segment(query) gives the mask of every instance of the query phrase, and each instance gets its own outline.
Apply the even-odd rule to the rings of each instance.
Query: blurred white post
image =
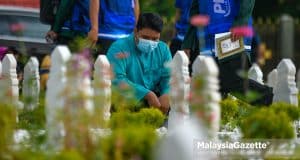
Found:
[[[298,91],[300,91],[300,68],[297,74],[297,81]]]
[[[23,95],[25,102],[25,108],[31,110],[32,110],[38,106],[39,102],[40,84],[39,67],[39,63],[37,58],[35,57],[31,57],[27,63],[24,68],[23,90]]]
[[[193,111],[196,116],[205,124],[206,124],[205,128],[206,128],[210,137],[214,139],[217,138],[217,132],[219,131],[220,117],[220,108],[219,103],[221,99],[221,96],[219,92],[219,81],[218,77],[219,71],[217,65],[214,60],[214,59],[210,57],[206,57],[198,56],[193,64],[193,68],[191,88],[191,95],[192,95],[190,104]]]
[[[79,148],[82,150],[87,150],[88,140],[89,138],[88,129],[91,124],[90,118],[94,113],[93,95],[93,91],[91,87],[91,83],[90,76],[91,68],[89,60],[83,55],[79,54],[75,54],[71,56],[71,59],[67,62],[66,83],[63,91],[64,95],[63,117],[65,134],[64,143],[66,148]]]
[[[2,62],[0,60],[0,78],[1,80],[2,72]]]
[[[2,75],[0,80],[1,92],[0,97],[3,97],[3,101],[8,101],[6,102],[12,103],[17,105],[19,102],[19,82],[17,76],[16,70],[17,64],[16,60],[12,54],[6,54],[2,62]]]
[[[278,73],[277,69],[273,69],[268,75],[267,80],[267,84],[268,86],[273,88],[273,90],[276,85],[278,77]]]
[[[295,66],[291,60],[289,59],[283,59],[279,64],[277,67],[278,73],[278,79],[275,87],[273,90],[274,95],[273,100],[273,102],[285,102],[298,106],[298,90],[296,86],[295,78],[296,74],[296,70]]]
[[[185,51],[177,51],[169,67],[171,68],[170,97],[170,104],[171,108],[168,119],[168,129],[171,130],[175,128],[176,128],[176,126],[184,124],[185,122],[189,117],[189,104],[188,100],[190,92],[190,79],[189,72],[188,68],[189,60],[187,56],[184,52]]]
[[[259,66],[255,63],[253,63],[253,64],[250,69],[249,68],[248,75],[249,79],[251,79],[261,84],[264,84],[263,79],[263,74]]]
[[[187,119],[185,125],[179,125],[174,128],[170,131],[168,131],[168,135],[162,140],[160,145],[156,151],[157,155],[156,159],[161,160],[187,160],[198,159],[202,157],[205,159],[217,159],[217,154],[212,154],[212,152],[205,152],[201,151],[201,149],[197,147],[199,142],[200,143],[211,140],[216,140],[219,128],[220,112],[219,102],[221,98],[218,92],[219,87],[218,84],[218,69],[213,59],[209,57],[198,56],[193,65],[193,75],[191,83],[190,112],[192,113],[190,118]]]
[[[93,83],[94,93],[95,93],[94,98],[95,109],[100,111],[103,115],[103,120],[108,120],[110,117],[111,97],[111,81],[112,75],[110,65],[108,60],[106,56],[104,55],[99,55],[94,65],[94,73],[93,77],[94,77]]]
[[[50,148],[55,150],[59,150],[62,148],[63,134],[63,125],[61,117],[63,113],[62,110],[64,105],[63,90],[65,88],[66,78],[65,74],[67,69],[66,66],[67,61],[71,58],[71,54],[69,50],[66,46],[57,46],[52,53],[51,57],[52,63],[50,70],[49,78],[47,82],[46,101],[45,111],[47,123],[46,129],[48,130],[48,137],[47,142]]]

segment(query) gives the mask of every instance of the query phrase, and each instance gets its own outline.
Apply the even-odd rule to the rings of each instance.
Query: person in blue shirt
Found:
[[[181,50],[182,41],[183,41],[189,25],[189,12],[191,7],[192,1],[193,0],[176,0],[175,3],[176,10],[175,17],[175,22],[176,20],[175,26],[174,37],[171,42],[170,47],[170,51],[171,49],[172,56],[174,56],[178,50]]]
[[[169,100],[169,89],[170,73],[169,69],[165,67],[166,63],[171,61],[171,54],[167,44],[159,40],[163,25],[163,21],[159,15],[152,13],[145,13],[140,15],[140,16],[133,34],[128,37],[118,40],[112,44],[108,51],[107,56],[112,66],[114,73],[113,85],[122,91],[124,84],[133,89],[136,99],[140,101],[145,101],[150,106],[160,109],[164,113],[168,113],[170,105]]]
[[[98,23],[98,43],[97,41],[98,49],[97,54],[106,54],[108,49],[113,42],[121,38],[124,38],[129,36],[134,30],[135,25],[137,21],[138,17],[140,13],[139,2],[138,0],[99,0],[100,2],[99,14]]]
[[[200,55],[211,56],[215,58],[220,70],[219,75],[221,87],[220,91],[225,95],[228,93],[235,93],[244,94],[248,89],[257,93],[261,96],[251,102],[251,104],[268,105],[272,103],[273,94],[272,92],[272,88],[260,84],[250,79],[246,79],[238,75],[240,70],[249,68],[250,61],[251,45],[252,37],[243,37],[244,40],[245,50],[237,54],[226,58],[222,60],[218,60],[215,53],[215,34],[232,31],[237,27],[247,26],[251,28],[252,26],[252,22],[251,18],[253,9],[255,4],[255,0],[221,0],[223,1],[215,0],[193,0],[190,12],[190,17],[200,14],[209,16],[210,20],[209,24],[203,28],[205,34],[197,34],[197,28],[189,24],[189,28],[182,44],[182,48],[190,58],[194,53],[193,50],[200,49]],[[231,36],[232,42],[243,36],[233,32]],[[205,40],[205,45],[199,46],[199,40],[200,38]]]

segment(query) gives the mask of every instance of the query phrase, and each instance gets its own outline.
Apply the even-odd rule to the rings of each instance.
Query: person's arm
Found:
[[[181,47],[185,52],[188,56],[189,58],[191,50],[193,50],[193,51],[197,50],[199,44],[198,42],[197,33],[197,29],[196,27],[189,24],[189,26],[186,34]],[[195,15],[199,14],[199,7],[198,0],[193,0],[192,5],[190,11],[190,17],[194,16]]]
[[[140,13],[140,9],[139,0],[134,0],[134,10],[135,20],[135,24],[137,24]]]
[[[161,105],[161,106],[160,110],[164,113],[166,113],[169,111],[170,105],[169,96],[170,88],[170,84],[171,72],[169,68],[165,67],[163,67],[161,75],[160,84],[159,83],[160,94],[159,101]],[[170,62],[171,62],[172,58],[171,53],[168,47],[166,46],[163,52],[164,58],[163,56],[164,61],[164,65],[165,65]]]
[[[92,44],[93,45],[95,45],[97,41],[98,37],[98,23],[99,7],[99,2],[100,4],[99,0],[90,0],[90,3],[89,12],[91,24],[91,28],[88,34],[88,38]]]
[[[160,81],[159,86],[160,95],[167,94],[168,94],[170,90],[170,86],[169,82],[170,84],[171,73],[170,68],[164,66],[162,69]],[[164,64],[165,65],[170,62],[171,62],[172,58],[171,53],[168,47],[166,46],[165,46],[162,52]]]
[[[72,10],[75,3],[75,0],[61,0],[59,4],[59,6],[57,12],[55,16],[55,19],[53,25],[51,26],[51,30],[46,33],[46,37],[50,37],[52,40],[56,40],[58,35],[62,28],[64,23],[68,18],[72,12],[74,10]]]
[[[252,16],[253,9],[255,4],[255,0],[240,0],[240,7],[238,15],[235,20],[233,26],[233,27],[238,26],[243,26],[248,24],[249,20]]]
[[[175,17],[175,23],[176,25],[176,23],[180,18],[181,14],[181,10],[178,8],[176,8]],[[177,33],[176,26],[174,27],[173,36],[174,37],[175,37]]]
[[[59,33],[64,23],[68,18],[71,14],[72,13],[74,4],[75,4],[75,0],[61,0],[55,17],[55,21],[53,25],[53,29],[52,29],[54,32]]]
[[[255,4],[255,0],[240,0],[240,7],[239,12],[233,23],[233,24],[230,30],[232,33],[231,37],[232,41],[235,41],[242,37],[242,35],[235,33],[234,30],[235,27],[246,26],[247,26],[248,23],[252,15],[253,9]]]

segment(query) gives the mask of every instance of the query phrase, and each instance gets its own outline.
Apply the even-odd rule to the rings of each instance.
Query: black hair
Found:
[[[138,31],[144,28],[148,28],[156,31],[160,33],[161,31],[162,33],[163,25],[163,21],[161,17],[157,14],[153,13],[142,13],[144,14],[140,14],[136,27]]]

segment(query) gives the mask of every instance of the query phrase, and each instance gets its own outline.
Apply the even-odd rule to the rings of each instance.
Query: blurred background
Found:
[[[262,46],[261,51],[265,60],[260,64],[264,73],[269,73],[278,63],[283,58],[291,58],[298,69],[300,66],[300,46],[297,39],[300,35],[300,0],[257,0],[255,6],[253,16],[255,30],[259,38],[259,42]],[[17,19],[13,16],[19,15],[19,17],[23,17],[22,20],[32,24],[24,33],[22,36],[27,38],[22,40],[30,44],[31,41],[34,46],[40,46],[38,47],[30,47],[30,52],[34,51],[38,54],[42,53],[49,52],[48,47],[42,45],[46,43],[44,39],[45,33],[49,30],[49,26],[41,24],[38,19],[39,0],[0,0],[0,45],[15,45],[13,44],[8,44],[7,39],[13,40],[13,34],[7,35],[10,32],[12,32],[12,27],[8,28],[5,28],[7,21],[13,21],[10,19]],[[165,26],[162,36],[162,40],[170,44],[174,28],[175,18],[175,8],[174,6],[175,0],[139,0],[140,2],[141,12],[157,12],[164,18]],[[8,6],[13,6],[31,8],[26,12],[31,12],[29,18],[24,18],[24,13],[18,13],[17,9],[25,11],[24,9],[18,8],[4,8]],[[14,25],[16,29],[23,26]],[[10,17],[6,17],[10,9]],[[6,39],[5,43],[1,40]]]

